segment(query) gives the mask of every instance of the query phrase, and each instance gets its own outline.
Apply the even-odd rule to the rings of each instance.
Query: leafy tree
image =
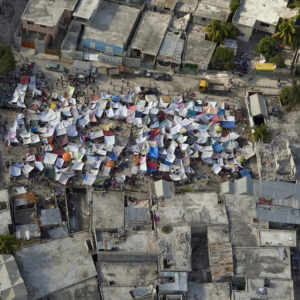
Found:
[[[222,26],[222,22],[221,22],[217,20],[213,20],[205,27],[204,31],[207,32],[208,38],[209,40],[221,43],[223,40],[227,35],[226,31],[225,33],[224,31],[224,27]]]
[[[265,142],[269,141],[270,137],[270,132],[269,132],[267,127],[266,124],[262,124],[260,125],[256,125],[253,127],[250,128],[254,130],[254,132],[252,134],[253,139],[256,141],[260,141]]]
[[[275,64],[278,68],[284,68],[285,66],[285,61],[283,57],[279,55],[275,55],[274,57],[270,58],[270,62]]]
[[[233,63],[234,55],[234,51],[230,49],[218,46],[211,60],[211,66],[215,69],[224,70],[232,70],[234,66],[234,61]]]
[[[294,79],[291,86],[285,86],[280,92],[280,98],[282,105],[287,106],[287,109],[290,110],[297,105],[300,104],[300,86],[297,82]]]
[[[9,46],[8,45],[0,44],[0,74],[5,75],[9,74],[10,72],[14,70],[15,66],[15,63],[14,56]]]
[[[234,15],[234,14],[240,5],[240,2],[237,0],[231,0],[230,3],[230,10],[232,15]]]
[[[224,32],[228,35],[225,37],[229,38],[234,39],[238,36],[239,32],[238,28],[231,23],[229,22],[226,22],[222,23],[222,24]]]
[[[274,55],[275,51],[275,45],[274,41],[271,36],[266,36],[260,40],[256,46],[255,51],[258,55],[259,54],[263,55],[266,59],[268,61]]]
[[[12,254],[12,252],[18,250],[19,248],[20,243],[19,240],[16,239],[16,235],[14,234],[10,235],[9,234],[5,235],[0,235],[0,253],[3,254]]]

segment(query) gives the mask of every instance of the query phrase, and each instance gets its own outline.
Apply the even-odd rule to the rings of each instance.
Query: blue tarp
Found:
[[[110,154],[108,156],[111,160],[116,161],[118,160],[118,156],[113,152],[110,152]]]
[[[119,96],[117,95],[113,95],[112,100],[112,101],[117,102],[119,101]]]
[[[155,147],[150,147],[149,150],[148,155],[149,157],[158,158],[158,148],[157,146]]]
[[[235,122],[233,121],[222,121],[221,124],[222,127],[225,128],[234,128],[235,124]]]
[[[224,149],[220,143],[217,142],[213,144],[212,147],[214,151],[214,152],[219,153],[223,151]]]
[[[224,115],[225,110],[223,109],[218,108],[218,110],[217,114],[220,115]]]
[[[143,113],[139,111],[136,111],[135,113],[135,117],[138,118],[142,118],[143,117]]]
[[[171,166],[172,164],[172,163],[165,160],[164,161],[163,163],[168,166]]]
[[[244,170],[240,170],[240,173],[241,177],[250,177],[251,178],[250,170],[248,169],[242,169]]]

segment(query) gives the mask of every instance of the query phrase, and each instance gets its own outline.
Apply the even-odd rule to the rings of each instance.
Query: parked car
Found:
[[[145,96],[143,95],[151,94],[155,94],[155,95],[159,94],[159,92],[157,88],[153,87],[142,87],[144,86],[140,87],[141,89],[140,95]]]
[[[66,72],[66,71],[65,67],[59,64],[53,63],[47,63],[46,65],[46,69],[50,70],[51,71],[62,72],[60,73]]]
[[[134,72],[136,76],[141,77],[152,77],[153,75],[153,73],[149,71],[145,70],[138,70]]]
[[[170,75],[165,73],[155,73],[157,74],[153,74],[155,75],[153,76],[155,80],[162,81],[170,81],[172,79]]]

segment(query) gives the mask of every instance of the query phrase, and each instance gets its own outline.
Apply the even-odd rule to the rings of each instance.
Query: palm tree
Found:
[[[282,40],[282,43],[284,47],[287,44],[292,44],[293,38],[295,37],[296,31],[293,25],[293,18],[289,18],[291,19],[282,19],[278,26],[278,32],[277,32],[271,36],[274,38],[278,38]]]
[[[19,240],[16,239],[16,234],[11,234],[13,235],[6,234],[8,235],[0,235],[0,253],[3,254],[13,254],[11,253],[19,249],[20,244]]]
[[[270,132],[269,132],[267,127],[266,124],[263,124],[259,125],[255,125],[255,126],[250,128],[252,132],[251,134],[254,140],[256,141],[260,141],[265,142],[269,140],[270,136]]]
[[[228,37],[228,33],[226,29],[220,21],[216,20],[212,20],[204,29],[204,30],[208,35],[209,40],[216,41],[220,43],[223,41],[224,37]]]

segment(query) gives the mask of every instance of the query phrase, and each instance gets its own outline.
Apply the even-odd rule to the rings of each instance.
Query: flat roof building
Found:
[[[295,300],[294,295],[293,280],[271,279],[267,287],[265,283],[265,278],[258,278],[256,277],[252,278],[246,277],[246,290],[232,290],[232,300],[260,299],[264,299],[281,300],[283,299],[288,300]]]
[[[20,249],[16,253],[16,260],[20,269],[21,274],[24,274],[24,280],[29,292],[30,299],[37,299],[44,297],[57,291],[89,279],[95,277],[97,274],[93,260],[86,245],[86,240],[92,237],[86,232],[74,234],[72,238],[68,237]]]
[[[142,63],[151,67],[155,66],[156,59],[163,40],[165,36],[166,32],[171,20],[171,15],[167,14],[163,14],[156,12],[146,10],[143,15],[139,25],[132,42],[130,56],[136,58],[140,59]]]
[[[156,226],[160,227],[167,226],[182,226],[186,225],[203,227],[205,230],[210,225],[228,225],[228,222],[224,204],[218,203],[218,193],[186,193],[184,194],[176,194],[171,198],[164,199],[163,204],[159,200],[157,210],[155,210],[155,215],[157,219]]]
[[[101,0],[79,0],[79,2],[73,14],[74,19],[80,22],[87,24],[89,24],[95,15],[100,3],[103,1]]]
[[[191,271],[192,266],[191,265],[191,226],[175,226],[173,227],[167,227],[168,230],[166,232],[166,228],[157,228],[157,239],[156,243],[158,250],[159,254],[159,258],[160,270],[171,271]]]
[[[4,254],[0,256],[0,289],[1,299],[5,300],[22,299],[27,299],[27,289],[21,276],[17,265],[15,259],[13,255],[8,255]]]
[[[140,11],[138,8],[128,6],[106,1],[103,1],[97,11],[95,16],[88,27],[86,25],[82,39],[83,47],[110,54],[111,55],[122,56],[127,47],[134,32]]]
[[[98,279],[101,286],[108,286],[113,285],[115,288],[120,287],[142,287],[154,284],[155,280],[157,276],[157,267],[156,262],[98,262],[96,263],[98,274]]]
[[[8,190],[0,190],[0,234],[5,234],[9,232],[9,225],[13,224],[12,223],[12,221],[9,201]]]
[[[250,38],[254,29],[273,34],[275,32],[277,24],[280,18],[289,18],[296,15],[299,11],[296,9],[291,9],[287,7],[288,2],[284,0],[271,0],[267,2],[263,0],[243,0],[240,5],[235,14],[233,18],[233,22],[235,26],[239,29],[240,33],[237,39],[247,42]]]
[[[178,0],[175,8],[175,12],[180,16],[184,16],[186,14],[193,14],[196,9],[198,4],[198,0]]]
[[[71,20],[72,14],[78,1],[79,0],[54,0],[50,1],[46,0],[30,0],[21,18],[22,22],[22,27],[26,30],[27,34],[30,32],[38,33],[48,35],[54,41],[58,35],[59,31],[59,27],[65,27],[69,22]]]
[[[192,300],[214,300],[219,299],[226,300],[230,300],[230,288],[228,283],[200,283],[188,281],[188,286],[187,299]]]
[[[291,267],[290,250],[288,247],[276,248],[278,247],[271,248],[263,247],[257,248],[253,247],[247,248],[239,247],[235,249],[235,253],[234,257],[235,261],[235,275],[240,276],[254,277],[267,278],[274,279],[272,278],[283,279],[291,279]]]
[[[270,247],[274,246],[282,247],[280,246],[289,247],[296,247],[296,239],[297,241],[296,235],[296,231],[286,230],[282,230],[268,229],[262,230],[263,229],[259,230],[259,236],[260,246],[263,247]]]
[[[203,27],[199,26],[193,26],[192,30],[187,35],[186,47],[183,58],[182,62],[183,66],[183,69],[194,71],[196,72],[201,71],[206,71],[216,47],[216,43],[211,41],[205,40],[205,35],[203,31]]]
[[[202,25],[206,25],[212,20],[218,20],[223,22],[227,21],[228,18],[230,13],[230,7],[229,9],[230,0],[201,0],[198,5],[193,15],[193,23],[196,24]]]
[[[111,192],[104,194],[103,192],[95,191],[92,193],[93,207],[93,228],[97,230],[112,230],[124,227],[124,196],[122,192]]]

